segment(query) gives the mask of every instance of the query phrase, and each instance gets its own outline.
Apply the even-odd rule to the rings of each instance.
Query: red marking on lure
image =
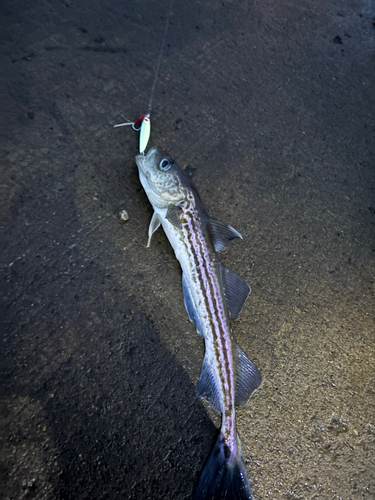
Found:
[[[133,124],[134,126],[141,121],[148,115],[146,114],[142,114],[139,118],[134,121]]]

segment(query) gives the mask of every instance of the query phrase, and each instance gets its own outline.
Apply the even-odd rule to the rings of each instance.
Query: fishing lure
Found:
[[[151,126],[150,113],[142,115],[133,122],[125,122],[120,124],[114,125],[114,128],[123,126],[127,126],[131,125],[134,131],[140,131],[139,146],[139,153],[144,154],[148,144],[150,136],[151,130]],[[136,128],[136,125],[141,122],[140,128]]]
[[[150,116],[149,114],[143,117],[142,123],[140,127],[139,149],[139,153],[143,154],[147,146],[150,137],[151,129],[151,125]]]

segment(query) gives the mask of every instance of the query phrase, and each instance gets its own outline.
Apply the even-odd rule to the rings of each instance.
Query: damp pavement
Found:
[[[1,82],[3,87],[1,156],[2,272],[1,422],[1,499],[191,499],[217,433],[218,419],[195,394],[204,348],[184,310],[179,266],[161,229],[154,235],[151,248],[146,248],[151,209],[139,182],[134,160],[138,137],[130,128],[112,129],[113,124],[134,119],[146,111],[169,1],[15,1],[1,3]],[[180,165],[188,168],[210,214],[240,231],[244,239],[219,255],[223,262],[249,282],[253,291],[232,331],[235,338],[260,370],[265,382],[246,407],[238,409],[237,423],[255,499],[369,500],[374,498],[375,377],[374,342],[375,213],[374,96],[374,12],[369,1],[191,1],[175,0],[155,94],[150,143],[167,149]],[[123,209],[130,219],[118,218]]]

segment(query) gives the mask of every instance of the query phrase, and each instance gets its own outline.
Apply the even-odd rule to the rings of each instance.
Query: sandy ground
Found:
[[[2,254],[3,310],[1,378],[2,499],[190,499],[216,436],[217,420],[195,394],[204,348],[184,310],[179,266],[161,229],[154,236],[151,249],[145,248],[151,208],[138,180],[134,159],[138,137],[130,128],[112,129],[113,124],[137,117],[146,110],[169,1],[12,0],[1,3],[3,105],[1,152],[3,250]],[[175,0],[155,96],[151,143],[167,149],[180,165],[194,170],[194,181],[211,215],[235,227],[244,239],[220,255],[221,260],[250,283],[253,291],[233,329],[233,336],[260,369],[265,383],[246,407],[238,410],[237,423],[255,499],[369,500],[374,498],[375,376],[374,341],[375,213],[374,137],[375,39],[373,3],[362,0],[240,1],[209,2]],[[121,223],[117,214],[125,208],[130,220]]]

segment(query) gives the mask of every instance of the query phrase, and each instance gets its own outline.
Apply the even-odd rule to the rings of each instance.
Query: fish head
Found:
[[[171,203],[176,205],[186,199],[189,188],[188,181],[180,167],[174,161],[164,150],[154,147],[145,155],[137,155],[135,159],[138,167],[141,182],[152,205],[160,209],[168,207]]]

